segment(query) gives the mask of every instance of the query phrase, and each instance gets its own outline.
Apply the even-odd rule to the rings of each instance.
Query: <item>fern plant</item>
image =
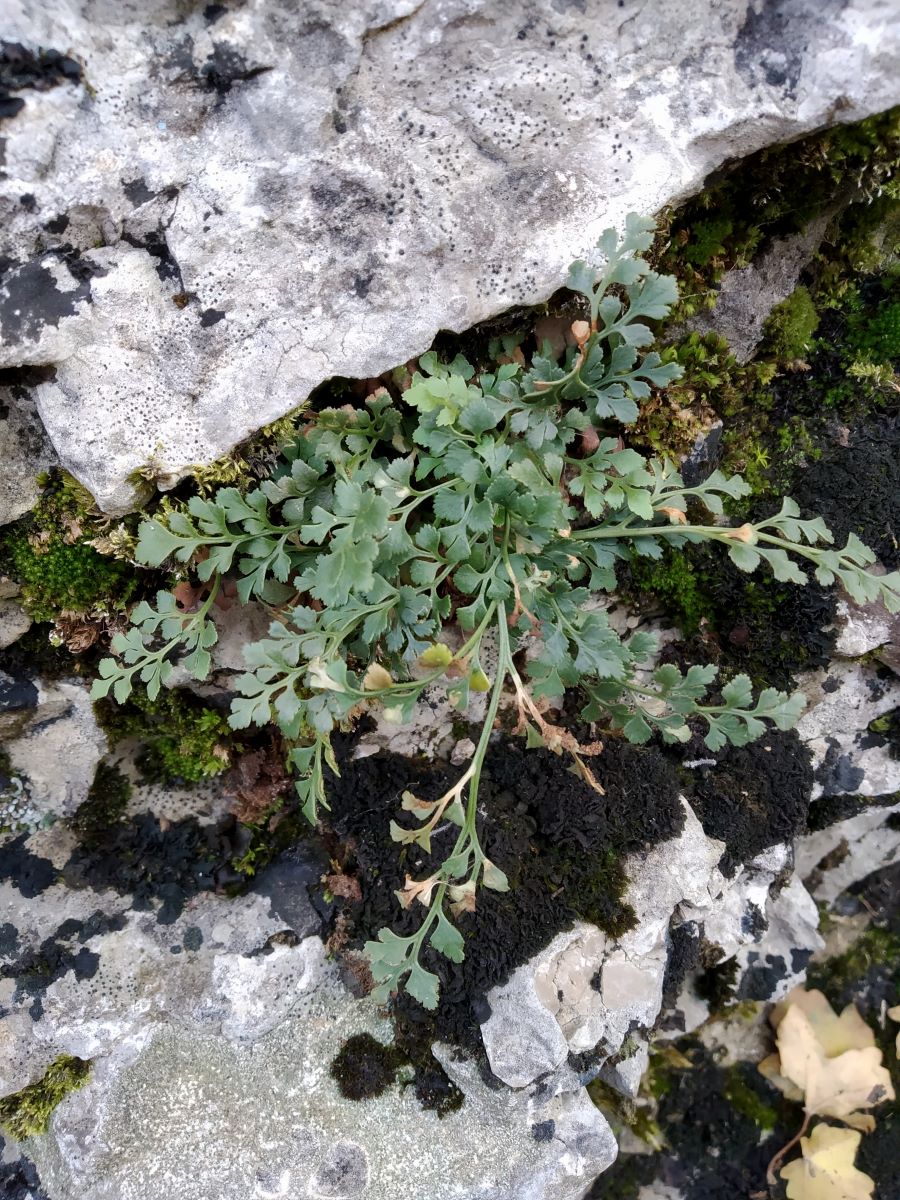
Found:
[[[268,603],[274,615],[269,637],[249,646],[229,720],[235,730],[276,721],[288,742],[303,813],[313,823],[327,805],[326,766],[337,772],[329,736],[364,706],[380,704],[389,718],[407,720],[426,687],[441,682],[454,706],[465,711],[472,692],[490,692],[478,744],[468,767],[446,794],[431,802],[407,792],[389,834],[399,845],[415,843],[429,851],[436,830],[457,830],[449,855],[428,879],[407,879],[398,903],[422,908],[422,923],[411,937],[383,929],[366,947],[381,999],[402,985],[429,1009],[438,1002],[438,978],[420,962],[424,945],[461,962],[465,943],[453,918],[475,906],[478,887],[507,890],[507,879],[480,843],[477,816],[480,776],[495,720],[506,697],[514,704],[527,743],[572,755],[574,766],[596,787],[588,761],[603,749],[599,741],[584,746],[544,716],[546,706],[577,685],[585,695],[584,718],[634,741],[686,742],[698,720],[711,750],[756,739],[770,723],[785,730],[798,718],[804,699],[767,688],[755,699],[745,675],[731,680],[709,701],[715,667],[648,667],[655,641],[643,632],[620,640],[594,597],[615,587],[615,560],[701,540],[719,542],[735,564],[747,572],[766,565],[780,581],[807,582],[794,559],[810,560],[822,585],[839,581],[854,598],[900,608],[900,575],[871,575],[872,553],[853,536],[838,550],[822,519],[804,519],[789,498],[773,518],[735,528],[723,522],[723,500],[749,494],[743,479],[716,471],[701,485],[688,488],[672,462],[649,460],[621,443],[619,427],[636,421],[638,401],[677,378],[681,369],[653,352],[650,322],[664,318],[677,298],[675,280],[652,271],[642,255],[652,244],[653,224],[631,214],[622,237],[609,229],[599,240],[598,266],[580,260],[571,267],[567,286],[584,296],[587,317],[572,324],[574,343],[561,363],[547,349],[525,366],[509,362],[479,373],[461,356],[447,365],[429,352],[399,400],[380,389],[360,409],[328,409],[311,415],[270,479],[245,495],[230,486],[141,524],[137,560],[155,568],[170,559],[188,566],[209,591],[197,612],[181,613],[167,593],[134,609],[133,628],[113,641],[114,658],[103,660],[93,694],[125,700],[137,677],[154,696],[179,662],[200,679],[207,674],[216,633],[209,614],[219,579],[236,576],[239,599]]]

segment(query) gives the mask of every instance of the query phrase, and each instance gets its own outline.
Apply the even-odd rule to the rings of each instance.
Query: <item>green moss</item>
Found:
[[[594,870],[579,879],[577,896],[573,897],[573,904],[583,920],[595,925],[613,937],[620,937],[635,926],[636,918],[633,908],[624,902],[624,897],[629,881],[624,869],[622,858],[615,850],[611,849],[595,856]],[[549,875],[550,879],[560,878],[565,866],[565,856],[560,856],[558,866],[559,876],[555,874],[554,864],[550,865]]]
[[[116,765],[100,763],[86,798],[76,811],[71,820],[72,827],[82,843],[90,844],[107,831],[124,816],[131,793],[131,783]]]
[[[874,363],[886,363],[900,358],[900,300],[894,300],[880,305],[871,317],[850,330],[849,345]]]
[[[770,147],[741,161],[732,171],[722,174],[703,193],[671,215],[659,239],[659,269],[676,274],[683,281],[680,317],[715,304],[715,286],[726,270],[749,263],[765,238],[803,232],[811,220],[841,201],[854,200],[857,220],[852,241],[854,259],[871,259],[871,241],[874,230],[891,213],[891,203],[900,197],[897,180],[900,169],[900,107],[851,125],[841,125],[787,145]],[[878,206],[878,214],[863,211]]]
[[[682,252],[685,260],[693,266],[702,267],[708,266],[714,259],[726,256],[726,245],[734,231],[734,224],[730,215],[719,213],[706,219],[697,220],[691,227],[689,236],[684,245]]]
[[[774,1129],[778,1123],[779,1115],[775,1107],[764,1100],[757,1087],[751,1085],[747,1077],[747,1071],[756,1071],[754,1064],[738,1063],[727,1069],[727,1080],[724,1093],[727,1100],[737,1112],[753,1121],[761,1131],[768,1132]]]
[[[676,617],[682,632],[689,635],[697,631],[701,620],[710,611],[710,600],[694,565],[686,555],[666,548],[659,560],[634,556],[631,565],[631,578],[633,590],[638,594],[649,594],[658,597],[668,613]]]
[[[41,476],[42,493],[32,512],[5,531],[0,541],[0,573],[6,573],[20,584],[24,609],[37,621],[51,621],[63,610],[85,612],[95,607],[121,607],[133,596],[136,586],[135,574],[130,565],[101,555],[89,542],[99,532],[102,519],[86,489],[64,471]]]
[[[53,1112],[66,1095],[84,1086],[89,1077],[91,1063],[73,1056],[64,1055],[57,1058],[50,1066],[41,1079],[17,1092],[0,1099],[0,1124],[15,1138],[19,1140],[45,1133]]]
[[[229,748],[233,734],[222,710],[206,706],[200,699],[182,691],[163,689],[156,700],[150,701],[145,692],[135,691],[123,706],[103,700],[96,705],[98,718],[113,744],[127,737],[135,737],[143,743],[144,749],[138,760],[138,765],[146,779],[156,782],[192,784],[221,773],[229,766]]]
[[[810,969],[808,986],[819,988],[832,998],[841,998],[862,990],[863,981],[874,970],[896,977],[900,986],[900,935],[888,929],[873,927],[865,931],[850,947],[845,953],[817,964]]]
[[[261,428],[250,438],[236,446],[228,455],[212,463],[197,465],[192,469],[192,481],[197,491],[203,496],[207,496],[221,486],[247,487],[256,480],[268,474],[273,464],[284,447],[297,437],[299,413],[292,413]]]
[[[808,289],[801,285],[788,297],[772,309],[764,328],[764,348],[780,361],[789,361],[802,358],[809,348],[819,323],[818,312]]]
[[[21,587],[23,608],[38,622],[51,620],[63,610],[87,611],[96,605],[123,604],[134,591],[133,573],[125,564],[104,558],[93,548],[83,543],[69,544],[54,533],[42,542],[24,530],[15,529],[3,537],[2,551],[7,572]]]

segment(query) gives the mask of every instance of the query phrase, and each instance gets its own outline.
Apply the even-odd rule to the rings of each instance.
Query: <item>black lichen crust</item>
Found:
[[[115,821],[105,828],[95,829],[87,840],[76,847],[62,871],[62,879],[70,887],[110,888],[122,894],[131,894],[134,910],[150,910],[158,901],[157,920],[162,924],[170,924],[180,916],[188,900],[199,893],[216,889],[216,870],[227,865],[231,845],[226,830],[216,825],[202,825],[193,817],[165,824],[152,814],[145,811],[127,820]]]
[[[0,40],[0,119],[15,117],[25,105],[25,100],[10,93],[27,89],[45,91],[66,82],[78,83],[81,79],[82,68],[74,59],[52,48],[33,51],[18,43]]]
[[[685,772],[685,781],[690,801],[707,835],[725,841],[726,847],[720,867],[732,875],[738,864],[748,861],[770,846],[785,842],[805,831],[813,784],[813,773],[810,754],[795,732],[772,731],[756,742],[744,747],[729,747],[715,755],[696,746],[696,759],[715,758],[717,764],[699,766]]]
[[[477,1023],[487,1015],[483,994],[580,918],[618,935],[628,930],[635,918],[622,899],[626,884],[622,856],[678,834],[684,822],[674,770],[658,751],[611,740],[592,766],[606,792],[601,796],[568,770],[566,761],[542,750],[526,750],[516,741],[502,742],[489,752],[482,784],[480,838],[487,854],[509,876],[510,892],[479,891],[477,910],[458,919],[466,940],[466,958],[458,965],[428,950],[423,959],[441,978],[442,999],[436,1017],[425,1018],[417,1003],[406,997],[397,1002],[398,1017],[419,1026],[427,1019],[442,1040],[478,1048]],[[352,917],[356,945],[386,924],[401,932],[412,932],[418,914],[403,912],[393,895],[408,874],[421,879],[438,866],[455,831],[449,826],[433,837],[433,858],[413,845],[400,853],[388,833],[389,820],[398,816],[402,791],[409,789],[429,800],[444,792],[456,772],[441,765],[418,765],[391,753],[349,761],[349,741],[341,745],[341,776],[331,781],[332,824],[344,858],[343,869],[356,873],[363,891],[361,903],[340,900],[340,908]]]
[[[43,996],[49,986],[70,973],[79,981],[93,978],[99,966],[99,955],[85,945],[92,937],[124,928],[125,920],[122,916],[109,916],[98,910],[85,920],[68,919],[49,937],[0,967],[0,979],[11,979],[14,985],[13,1003],[22,1003],[31,998],[28,1010],[33,1020],[39,1020],[43,1013]],[[11,949],[17,948],[18,939],[17,935]]]
[[[799,1106],[787,1103],[762,1077],[750,1063],[726,1070],[697,1039],[685,1038],[675,1043],[677,1050],[691,1061],[691,1067],[658,1071],[654,1081],[659,1099],[657,1120],[666,1141],[665,1150],[634,1165],[631,1156],[624,1156],[597,1180],[585,1200],[635,1200],[640,1186],[660,1177],[686,1200],[749,1200],[756,1195],[766,1194],[766,1167],[777,1150],[789,1140],[803,1118]]]
[[[32,1161],[24,1157],[6,1162],[2,1154],[4,1147],[4,1138],[0,1135],[0,1195],[6,1200],[50,1200],[42,1187],[35,1167]]]
[[[394,1046],[384,1044],[368,1033],[359,1033],[348,1038],[332,1061],[329,1072],[345,1098],[356,1101],[374,1098],[380,1095],[395,1082],[397,1072],[403,1061],[403,1057]]]

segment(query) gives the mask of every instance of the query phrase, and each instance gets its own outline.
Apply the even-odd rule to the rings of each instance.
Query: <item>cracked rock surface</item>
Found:
[[[6,434],[13,462],[53,455],[32,424],[34,402],[59,457],[111,514],[129,510],[140,496],[132,475],[141,469],[163,487],[301,403],[313,387],[332,374],[368,378],[426,349],[440,328],[459,330],[515,304],[541,301],[562,284],[567,264],[628,211],[652,212],[693,192],[723,162],[836,121],[854,121],[900,101],[900,31],[891,5],[875,0],[791,0],[774,6],[746,0],[578,0],[532,0],[509,6],[490,0],[333,0],[190,4],[175,0],[11,0],[3,36],[28,51],[56,49],[53,65],[12,93],[2,112],[0,366],[13,374]],[[5,520],[24,510],[11,489]]]

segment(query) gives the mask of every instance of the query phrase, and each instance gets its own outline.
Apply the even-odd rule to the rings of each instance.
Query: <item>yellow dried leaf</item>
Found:
[[[900,1005],[899,1005],[887,1010],[887,1015],[892,1021],[900,1023]],[[896,1042],[897,1055],[900,1057],[900,1032],[898,1032]]]
[[[784,1016],[791,1006],[799,1007],[807,1016],[818,1040],[827,1056],[833,1057],[850,1049],[864,1049],[875,1045],[874,1033],[852,1004],[847,1005],[838,1016],[822,992],[817,990],[806,991],[802,986],[794,989],[780,1002],[774,1006],[770,1018],[771,1026],[777,1030]]]
[[[788,1200],[871,1200],[875,1185],[873,1180],[853,1165],[861,1137],[859,1133],[847,1129],[818,1124],[809,1136],[801,1139],[802,1157],[791,1162],[779,1172],[787,1185],[786,1192]]]
[[[862,1049],[850,1049],[831,1057],[827,1055],[808,1015],[799,1004],[791,1004],[779,1023],[777,1040],[780,1062],[780,1073],[804,1093],[804,1108],[809,1115],[832,1116],[864,1130],[874,1126],[874,1118],[860,1111],[874,1106],[886,1099],[895,1098],[890,1076],[882,1064],[882,1051],[873,1045]]]

